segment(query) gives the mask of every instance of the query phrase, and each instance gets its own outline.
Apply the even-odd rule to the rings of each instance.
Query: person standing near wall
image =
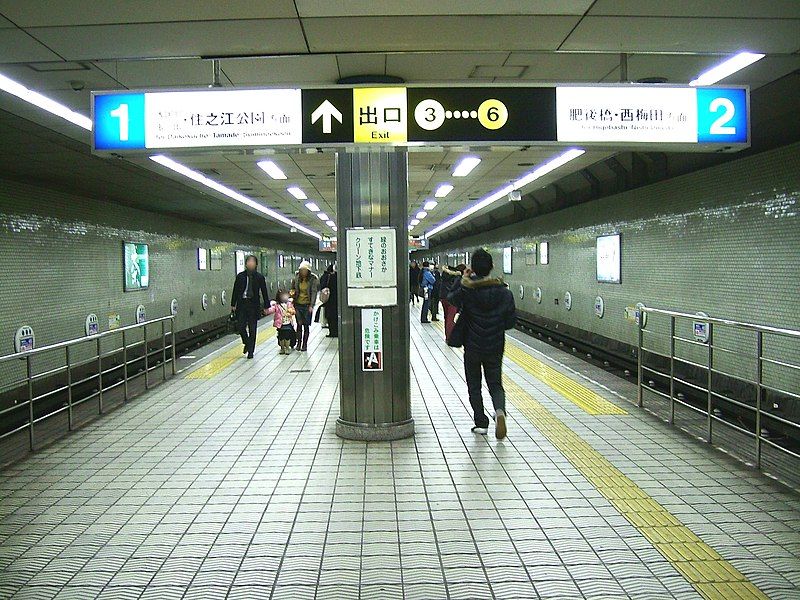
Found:
[[[439,313],[439,304],[441,299],[442,289],[442,274],[437,264],[433,263],[431,267],[431,272],[435,280],[431,293],[430,309],[431,317],[431,321],[439,321],[438,315]]]
[[[423,301],[421,311],[421,323],[429,323],[428,314],[431,306],[432,296],[436,281],[431,269],[431,265],[426,260],[423,264],[420,282],[423,295]]]
[[[329,329],[328,337],[334,338],[338,337],[338,276],[334,265],[330,264],[328,274],[324,285],[329,291],[327,300],[323,306]]]
[[[261,310],[259,294],[263,297],[265,307],[269,306],[270,301],[264,276],[257,271],[258,261],[257,257],[253,255],[248,255],[245,260],[245,270],[237,274],[231,296],[231,311],[236,313],[239,330],[243,345],[243,352],[250,359],[254,358],[257,330],[257,324]]]
[[[294,301],[297,326],[297,342],[299,351],[307,351],[307,345],[310,334],[310,327],[312,320],[312,314],[314,302],[317,296],[318,288],[318,277],[311,270],[311,264],[307,261],[302,261],[291,283],[291,295]]]
[[[410,300],[413,305],[416,305],[416,300],[420,282],[421,271],[416,260],[412,260],[410,263],[409,272],[409,280]]]
[[[505,331],[514,327],[516,323],[516,311],[513,295],[502,279],[488,277],[493,268],[493,257],[484,249],[480,248],[472,254],[471,269],[466,270],[460,282],[449,294],[448,301],[460,309],[459,319],[466,319],[464,326],[464,365],[469,398],[474,414],[474,433],[484,434],[488,432],[489,420],[484,411],[481,389],[482,370],[490,393],[495,411],[496,439],[503,439],[506,435],[505,394],[502,382],[502,365],[505,343]]]

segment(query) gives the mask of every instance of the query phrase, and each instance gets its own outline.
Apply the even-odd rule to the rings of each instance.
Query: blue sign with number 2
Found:
[[[697,88],[698,130],[698,143],[746,143],[748,138],[747,99],[745,89]]]

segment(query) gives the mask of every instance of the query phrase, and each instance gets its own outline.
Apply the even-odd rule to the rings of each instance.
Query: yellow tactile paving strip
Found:
[[[236,361],[243,357],[241,346],[237,343],[233,348],[224,352],[206,364],[190,372],[186,376],[187,379],[211,379],[228,367]],[[256,342],[257,346],[274,337],[276,333],[275,327],[270,326],[261,328],[257,333]]]
[[[526,417],[615,508],[625,518],[642,534],[703,597],[712,600],[764,600],[768,598],[740,572],[625,475],[520,386],[505,375],[504,384],[508,398],[522,415]]]
[[[528,353],[514,344],[506,342],[505,356],[514,362],[524,370],[544,383],[589,414],[596,415],[626,415],[626,411],[598,394],[542,362],[534,358]]]

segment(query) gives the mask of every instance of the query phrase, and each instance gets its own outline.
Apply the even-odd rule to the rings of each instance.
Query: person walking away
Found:
[[[426,260],[423,264],[420,284],[423,292],[423,301],[421,311],[421,323],[429,323],[428,314],[431,303],[431,299],[435,285],[435,278],[431,270],[431,264]]]
[[[291,284],[291,296],[294,302],[295,316],[297,327],[297,343],[299,351],[307,351],[307,345],[310,334],[310,328],[312,317],[313,303],[318,291],[318,277],[311,270],[311,264],[307,261],[302,261]]]
[[[283,290],[278,290],[275,300],[272,301],[269,308],[265,310],[265,314],[274,314],[274,320],[273,324],[277,331],[278,344],[280,349],[279,354],[283,355],[287,355],[291,353],[291,348],[296,336],[294,328],[294,318],[295,312],[292,301],[289,297],[288,293]]]
[[[421,270],[418,265],[417,261],[413,260],[410,263],[409,276],[410,301],[415,307],[418,292],[421,273]]]
[[[448,296],[449,302],[460,309],[459,319],[465,318],[464,355],[464,365],[469,398],[474,414],[474,433],[487,434],[489,421],[484,411],[481,389],[481,370],[486,380],[495,412],[495,434],[497,439],[503,439],[506,435],[505,394],[502,383],[502,365],[505,342],[505,330],[513,328],[516,323],[516,310],[512,293],[501,279],[488,276],[493,268],[493,257],[485,249],[477,249],[472,254],[471,269],[466,269],[459,285],[455,286]]]
[[[460,286],[461,279],[466,268],[465,264],[460,264],[453,269],[447,266],[443,266],[441,290],[441,300],[444,316],[445,341],[449,337],[454,325],[455,319],[458,309],[448,301],[448,295],[454,286]]]
[[[247,359],[253,359],[257,332],[257,323],[261,312],[260,295],[264,298],[264,307],[269,306],[269,297],[265,279],[263,275],[257,271],[258,261],[257,257],[253,255],[248,255],[245,260],[245,270],[237,274],[231,296],[231,311],[236,313],[238,326],[243,345],[243,353],[247,355]]]
[[[338,320],[339,316],[338,307],[338,275],[333,265],[330,265],[331,270],[327,279],[327,287],[329,290],[329,296],[327,301],[323,306],[325,313],[325,317],[328,323],[329,330],[328,337],[333,338],[338,338]]]
[[[442,281],[442,274],[437,264],[434,263],[431,267],[431,272],[435,280],[431,295],[430,311],[431,315],[431,321],[439,321],[438,315],[439,311],[439,303],[441,299]]]

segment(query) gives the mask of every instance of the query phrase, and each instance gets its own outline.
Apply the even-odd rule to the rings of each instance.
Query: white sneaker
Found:
[[[505,414],[503,410],[497,410],[495,414],[496,429],[495,430],[496,439],[501,440],[505,438],[507,433],[506,420]]]
[[[475,433],[476,434],[486,435],[488,432],[488,427],[481,427],[475,426],[471,428],[471,432]]]

